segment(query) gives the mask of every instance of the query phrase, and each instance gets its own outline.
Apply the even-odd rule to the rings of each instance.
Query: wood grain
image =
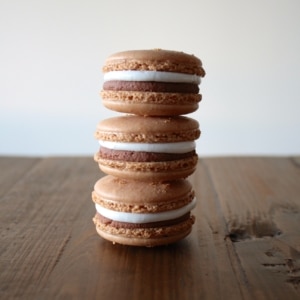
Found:
[[[244,276],[248,291],[244,291],[243,298],[249,295],[248,290],[255,299],[299,299],[300,279],[300,169],[291,159],[269,158],[227,158],[226,160],[210,159],[204,161],[215,187],[216,194],[228,233],[225,240],[231,240],[230,246],[234,255],[232,261],[237,261],[241,272]]]
[[[36,294],[37,288],[44,284],[60,259],[66,246],[71,238],[73,226],[84,212],[84,208],[90,206],[90,191],[99,173],[90,158],[73,159],[53,158],[38,160],[28,158],[26,163],[20,164],[18,160],[12,167],[16,173],[23,174],[18,178],[12,178],[12,185],[1,198],[1,246],[0,250],[1,264],[1,272],[0,276],[1,294],[6,299],[12,298],[19,299],[30,299]],[[27,173],[21,172],[24,165],[31,165]],[[90,209],[91,216],[84,221],[88,222],[92,215],[92,209]],[[5,173],[9,169],[2,170],[1,174]]]
[[[236,157],[200,159],[196,173],[189,178],[195,188],[198,204],[194,211],[196,223],[190,236],[177,244],[156,248],[137,248],[111,244],[97,236],[92,220],[95,210],[90,196],[94,183],[103,175],[90,157],[23,158],[1,157],[0,162],[0,230],[1,234],[0,255],[0,299],[213,299],[300,299],[300,158],[268,157]]]

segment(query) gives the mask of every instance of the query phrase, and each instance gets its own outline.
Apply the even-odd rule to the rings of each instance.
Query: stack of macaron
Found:
[[[169,244],[181,240],[190,233],[195,219],[191,212],[196,204],[194,189],[187,178],[195,171],[198,159],[195,141],[200,135],[199,125],[197,121],[184,115],[197,111],[201,96],[199,92],[199,85],[205,74],[201,61],[197,57],[181,52],[157,49],[151,50],[138,50],[119,52],[108,57],[103,68],[104,80],[101,96],[104,106],[119,113],[116,117],[105,119],[98,124],[95,135],[101,147],[94,157],[100,168],[106,175],[96,182],[92,196],[96,209],[96,214],[93,220],[99,235],[114,243],[129,245],[150,247]]]

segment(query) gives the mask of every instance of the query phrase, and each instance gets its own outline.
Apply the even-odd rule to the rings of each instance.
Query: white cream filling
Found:
[[[104,82],[109,81],[115,80],[120,81],[150,81],[163,82],[186,83],[191,83],[199,85],[201,81],[201,77],[195,74],[189,74],[169,72],[159,71],[129,71],[125,70],[123,71],[111,71],[104,74]]]
[[[180,217],[192,210],[196,205],[196,197],[190,203],[185,206],[178,209],[156,213],[137,213],[121,212],[108,209],[103,207],[98,204],[94,204],[98,213],[107,218],[114,221],[130,223],[146,223],[163,221],[175,219]]]
[[[167,153],[186,153],[195,150],[197,144],[193,141],[180,142],[170,143],[133,143],[119,142],[107,141],[99,140],[99,145],[112,150],[134,151],[139,152],[144,152]]]

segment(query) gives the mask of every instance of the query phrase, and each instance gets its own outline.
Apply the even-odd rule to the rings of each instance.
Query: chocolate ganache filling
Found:
[[[116,160],[120,161],[137,162],[155,162],[170,161],[188,158],[192,157],[196,154],[195,150],[185,153],[165,153],[147,152],[143,152],[119,150],[114,150],[103,147],[100,147],[99,154],[102,159]]]
[[[180,83],[158,82],[154,82],[132,81],[106,81],[103,85],[103,90],[122,91],[133,91],[150,92],[173,93],[184,93],[199,94],[199,87],[197,84],[187,83]]]

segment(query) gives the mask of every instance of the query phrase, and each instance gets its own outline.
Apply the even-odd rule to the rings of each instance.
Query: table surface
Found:
[[[189,178],[195,188],[198,204],[194,211],[196,221],[191,235],[176,244],[155,248],[144,248],[115,245],[102,239],[97,235],[92,221],[95,211],[90,195],[94,184],[102,175],[92,157],[58,157],[40,158],[0,157],[0,299],[183,299],[300,299],[300,159],[296,157],[240,157],[200,158],[195,174]]]

